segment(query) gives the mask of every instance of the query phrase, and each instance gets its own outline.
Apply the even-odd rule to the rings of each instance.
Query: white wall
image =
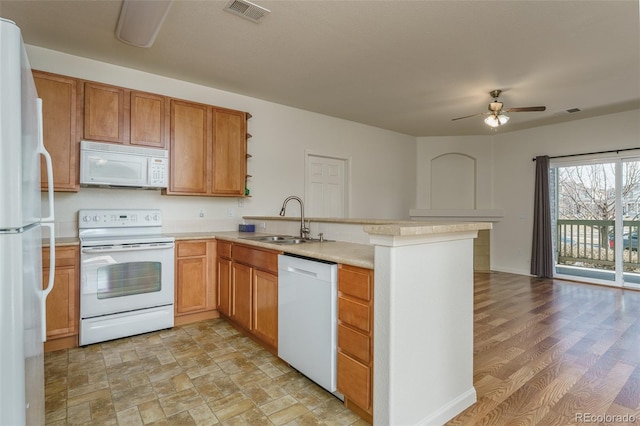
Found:
[[[492,175],[493,171],[493,159],[492,136],[466,136],[452,137],[422,137],[417,139],[417,166],[416,209],[427,209],[438,208],[432,205],[432,189],[441,186],[447,188],[448,182],[444,179],[439,179],[432,174],[432,161],[445,154],[457,153],[466,155],[474,159],[476,168],[475,175],[475,185],[476,189],[475,204],[475,209],[493,209],[493,199]],[[432,176],[436,181],[432,183]]]
[[[416,182],[415,141],[413,137],[293,108],[203,86],[87,59],[33,46],[26,46],[32,68],[89,80],[250,112],[254,116],[249,121],[249,132],[253,135],[248,144],[248,151],[254,156],[248,162],[248,171],[253,177],[248,184],[252,197],[244,200],[244,206],[240,207],[237,198],[161,196],[158,191],[113,190],[89,188],[81,188],[78,194],[58,194],[56,203],[58,234],[62,236],[74,236],[78,209],[104,207],[159,208],[163,210],[167,232],[234,229],[244,215],[277,215],[283,200],[289,195],[304,196],[304,159],[305,151],[350,159],[350,218],[363,218],[407,219],[409,209],[413,206]],[[205,219],[200,219],[197,213],[200,208],[205,208]],[[295,215],[297,211],[292,208],[288,214]]]
[[[417,139],[417,166],[416,209],[431,209],[431,184],[447,186],[447,182],[431,182],[431,160],[447,153],[461,153],[476,159],[476,208],[504,210],[504,217],[494,224],[491,233],[491,269],[529,275],[530,265],[535,164],[531,159],[539,155],[551,156],[640,147],[640,109],[614,114],[525,130],[503,133],[487,136],[446,137],[423,137]],[[631,154],[625,152],[619,155],[640,155],[640,150]]]

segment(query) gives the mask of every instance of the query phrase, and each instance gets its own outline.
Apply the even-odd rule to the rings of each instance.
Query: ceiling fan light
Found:
[[[493,128],[497,127],[500,125],[498,120],[495,115],[490,115],[484,119],[485,124]]]
[[[496,115],[492,114],[485,118],[484,123],[493,128],[495,128],[505,124],[509,121],[510,117],[507,116],[503,114]]]
[[[167,15],[173,0],[124,0],[116,30],[116,37],[122,42],[136,46],[148,48],[154,43],[163,22]]]

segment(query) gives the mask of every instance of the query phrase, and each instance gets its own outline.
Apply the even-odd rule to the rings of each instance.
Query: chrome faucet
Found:
[[[281,210],[279,214],[280,216],[284,216],[287,203],[292,199],[297,200],[300,204],[300,217],[301,221],[300,230],[300,238],[305,239],[309,239],[310,230],[309,227],[305,226],[304,211],[304,206],[303,202],[299,197],[295,196],[288,196],[284,201]]]

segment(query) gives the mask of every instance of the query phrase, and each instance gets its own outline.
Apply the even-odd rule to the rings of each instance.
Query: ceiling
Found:
[[[14,21],[21,27],[25,43],[192,82],[415,136],[478,135],[495,133],[484,124],[482,115],[453,122],[453,118],[487,111],[491,89],[502,89],[505,108],[546,105],[547,111],[512,113],[510,122],[496,131],[503,132],[640,108],[640,16],[638,0],[561,1],[519,0],[425,0],[327,1],[305,0],[287,1],[253,0],[271,11],[259,25],[222,10],[227,1],[175,1],[152,48],[144,49],[122,44],[114,35],[122,2],[118,0],[0,1],[0,16]],[[566,109],[578,108],[582,111],[570,114]]]

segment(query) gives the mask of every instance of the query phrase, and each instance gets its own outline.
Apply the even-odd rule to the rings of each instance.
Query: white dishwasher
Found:
[[[278,356],[300,372],[330,392],[342,399],[342,395],[337,392],[337,376],[336,369],[337,347],[337,264],[330,262],[287,254],[278,256]]]

